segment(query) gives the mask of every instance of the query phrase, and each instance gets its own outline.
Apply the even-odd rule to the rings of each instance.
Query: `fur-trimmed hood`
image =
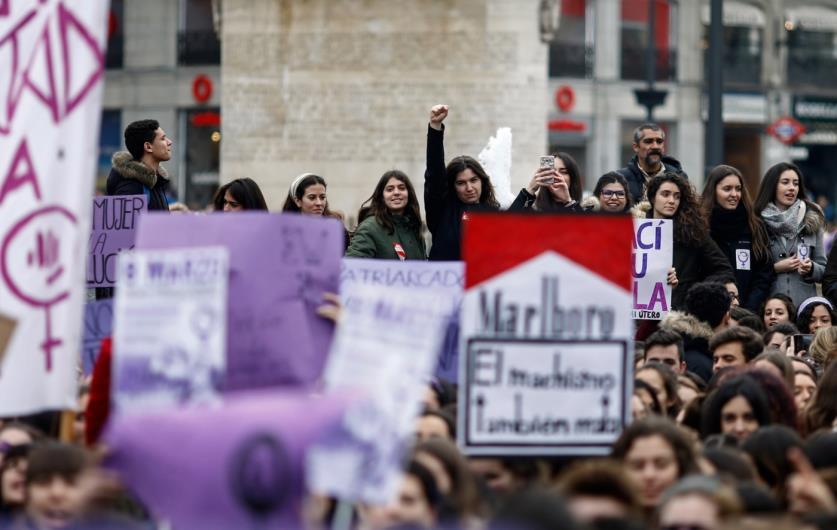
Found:
[[[590,195],[582,200],[580,204],[584,210],[593,211],[601,211],[601,206],[600,202],[595,195]]]
[[[675,331],[682,335],[687,335],[694,338],[702,338],[708,340],[713,336],[713,329],[706,323],[697,319],[698,318],[688,313],[677,311],[671,311],[660,321],[660,328],[663,328]]]
[[[168,177],[166,170],[159,164],[157,174],[151,168],[139,161],[135,160],[131,154],[127,151],[120,151],[115,153],[112,158],[112,163],[113,167],[123,178],[136,180],[148,188],[153,188],[157,182],[158,176],[165,179]]]
[[[825,228],[825,221],[823,212],[817,204],[811,203],[807,201],[803,203],[800,213],[804,213],[800,223],[802,227],[801,232],[812,235],[817,234]]]
[[[650,202],[646,201],[641,201],[633,206],[630,210],[631,215],[635,218],[639,219],[643,219],[647,218],[647,214],[651,211],[651,206]]]

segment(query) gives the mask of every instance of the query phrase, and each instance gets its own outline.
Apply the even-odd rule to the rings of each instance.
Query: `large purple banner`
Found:
[[[224,530],[242,528],[301,528],[301,503],[304,492],[304,466],[306,450],[311,444],[341,434],[340,422],[346,406],[351,400],[345,395],[317,397],[271,392],[258,394],[242,393],[232,396],[219,408],[192,407],[151,414],[120,415],[113,419],[105,438],[110,453],[105,465],[118,472],[125,484],[143,500],[157,517],[168,519],[174,529]]]
[[[86,282],[88,287],[111,287],[115,285],[116,275],[116,256],[121,250],[133,249],[139,218],[147,208],[147,201],[145,195],[132,195],[128,196],[104,196],[95,198],[93,208],[93,223],[88,246],[88,259],[86,273]]]
[[[146,214],[137,233],[136,248],[141,249],[162,249],[220,245],[229,249],[230,263],[226,390],[238,390],[274,386],[311,385],[320,377],[331,342],[334,329],[332,323],[316,315],[316,308],[322,304],[324,291],[338,293],[344,231],[339,221],[296,215],[281,215],[245,212],[233,214],[187,215]]]

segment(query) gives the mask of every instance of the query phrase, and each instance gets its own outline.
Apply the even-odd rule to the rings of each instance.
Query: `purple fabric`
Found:
[[[144,216],[138,231],[136,247],[142,249],[158,249],[221,245],[230,250],[230,266],[226,390],[241,390],[274,386],[311,385],[320,377],[333,335],[333,324],[315,314],[325,291],[338,293],[344,231],[339,221],[291,214],[283,215],[244,212],[235,214],[185,215],[149,214]]]
[[[174,528],[200,528],[204,530],[243,528],[301,528],[301,503],[305,489],[304,463],[307,446],[341,432],[340,423],[349,399],[345,394],[323,397],[313,397],[298,393],[241,393],[228,397],[226,403],[218,408],[185,408],[167,412],[116,416],[104,436],[110,452],[105,465],[119,474],[126,486],[147,504],[156,517],[169,520]]]

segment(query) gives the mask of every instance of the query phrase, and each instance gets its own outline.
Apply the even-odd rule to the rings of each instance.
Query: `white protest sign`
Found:
[[[467,286],[463,303],[458,442],[468,455],[584,455],[605,454],[630,418],[630,398],[632,390],[632,322],[630,318],[630,219],[583,216],[483,216],[473,216],[465,242]],[[517,238],[517,245],[507,247],[502,237]],[[543,238],[544,231],[554,235]],[[509,232],[517,235],[497,236]]]
[[[667,276],[673,261],[673,220],[664,219],[634,219],[633,258],[633,306],[631,314],[633,319],[660,320],[667,314],[671,306],[671,286],[667,282]]]
[[[401,478],[401,463],[414,428],[414,421],[426,383],[432,372],[444,334],[450,310],[432,294],[393,287],[366,285],[353,287],[351,300],[344,308],[343,317],[337,330],[325,372],[325,383],[329,392],[358,391],[366,398],[350,406],[344,422],[342,435],[309,450],[308,483],[312,490],[346,499],[361,500],[375,504],[385,504],[394,497]]]
[[[214,403],[220,399],[220,386],[225,370],[225,358],[229,256],[225,247],[195,247],[197,248],[148,251],[135,251],[118,255],[118,286],[115,302],[114,357],[114,399],[118,412],[146,411],[150,408],[163,408],[186,403]]]
[[[405,261],[370,259],[344,258],[342,262],[340,284],[342,299],[344,303],[350,302],[350,293],[357,285],[376,285],[420,290],[438,297],[438,303],[450,307],[451,311],[444,340],[439,350],[435,374],[438,378],[453,382],[457,382],[459,335],[459,312],[464,286],[464,263],[460,261],[438,262],[411,260]]]
[[[0,320],[11,324],[10,337],[0,337],[0,385],[0,416],[24,415],[46,409],[76,409],[77,403],[76,385],[84,299],[84,267],[90,223],[90,206],[97,153],[108,7],[108,0],[19,1],[1,0],[0,5],[0,159]]]

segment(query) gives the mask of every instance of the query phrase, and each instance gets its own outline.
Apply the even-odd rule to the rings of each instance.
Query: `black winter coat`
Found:
[[[455,261],[461,259],[461,244],[462,222],[468,212],[494,209],[481,205],[465,205],[448,188],[443,144],[444,132],[444,124],[439,132],[428,125],[424,194],[427,226],[432,236],[432,246],[429,253],[429,261]]]
[[[133,159],[132,155],[125,151],[114,153],[112,160],[112,168],[108,176],[106,190],[108,196],[119,195],[146,195],[148,202],[148,211],[169,211],[168,201],[166,195],[169,182],[164,168],[160,166],[157,173],[141,162]]]
[[[837,308],[837,242],[832,247],[829,253],[826,267],[822,282],[822,294]]]
[[[753,252],[753,239],[743,206],[739,205],[739,209],[733,212],[728,211],[717,208],[713,211],[710,220],[710,232],[712,238],[724,254],[733,269],[736,283],[739,293],[739,302],[741,306],[757,313],[769,294],[771,286],[775,278],[772,262],[769,255],[758,258]]]
[[[644,195],[644,189],[646,182],[646,177],[642,170],[639,168],[637,155],[634,155],[625,167],[617,171],[627,180],[633,204],[637,204],[647,199]],[[682,169],[681,163],[676,159],[667,155],[662,155],[661,160],[666,172],[673,172],[687,179],[689,177]]]
[[[674,241],[673,254],[673,266],[676,271],[678,282],[677,286],[672,289],[672,309],[678,310],[685,309],[685,301],[688,291],[694,284],[705,281],[725,283],[734,281],[734,274],[729,262],[716,243],[710,237],[705,237],[702,242],[694,245],[689,245]]]

